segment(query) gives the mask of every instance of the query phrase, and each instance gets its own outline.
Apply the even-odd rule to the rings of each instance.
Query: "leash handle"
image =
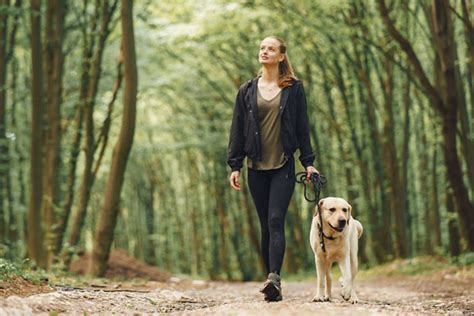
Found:
[[[309,202],[315,202],[315,203],[319,202],[319,198],[322,187],[327,183],[327,180],[325,176],[321,174],[317,173],[312,173],[310,179],[310,180],[313,185],[313,190],[315,194],[315,195],[314,199],[312,199],[308,196],[307,189],[307,182],[306,184],[307,173],[305,172],[300,172],[296,174],[296,182],[299,183],[303,184],[304,188],[304,195],[305,199]]]

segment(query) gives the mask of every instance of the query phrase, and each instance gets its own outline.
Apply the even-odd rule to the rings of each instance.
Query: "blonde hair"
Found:
[[[289,59],[287,53],[286,55],[287,50],[286,46],[283,40],[275,36],[269,36],[265,38],[272,38],[276,40],[280,43],[279,50],[281,54],[284,54],[284,58],[279,64],[279,84],[278,84],[280,88],[284,88],[292,85],[292,81],[296,80],[297,78],[295,75]],[[262,67],[258,73],[259,77],[262,73]]]

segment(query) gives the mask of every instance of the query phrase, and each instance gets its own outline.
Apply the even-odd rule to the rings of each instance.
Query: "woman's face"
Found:
[[[259,61],[262,65],[265,64],[267,65],[276,64],[284,60],[284,54],[280,54],[280,42],[274,38],[266,38],[260,43],[259,57]]]

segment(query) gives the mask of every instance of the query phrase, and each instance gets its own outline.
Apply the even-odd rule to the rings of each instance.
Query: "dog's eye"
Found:
[[[335,212],[336,210],[336,208],[331,208],[329,209],[331,212]]]
[[[346,208],[341,209],[344,211],[342,212],[347,212],[349,210]]]

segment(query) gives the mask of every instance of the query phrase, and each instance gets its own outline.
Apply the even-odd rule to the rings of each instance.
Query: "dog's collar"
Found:
[[[335,237],[331,236],[327,236],[325,235],[323,230],[322,225],[318,224],[319,229],[321,233],[321,235],[322,237],[330,240],[334,240],[340,237],[341,236]]]

